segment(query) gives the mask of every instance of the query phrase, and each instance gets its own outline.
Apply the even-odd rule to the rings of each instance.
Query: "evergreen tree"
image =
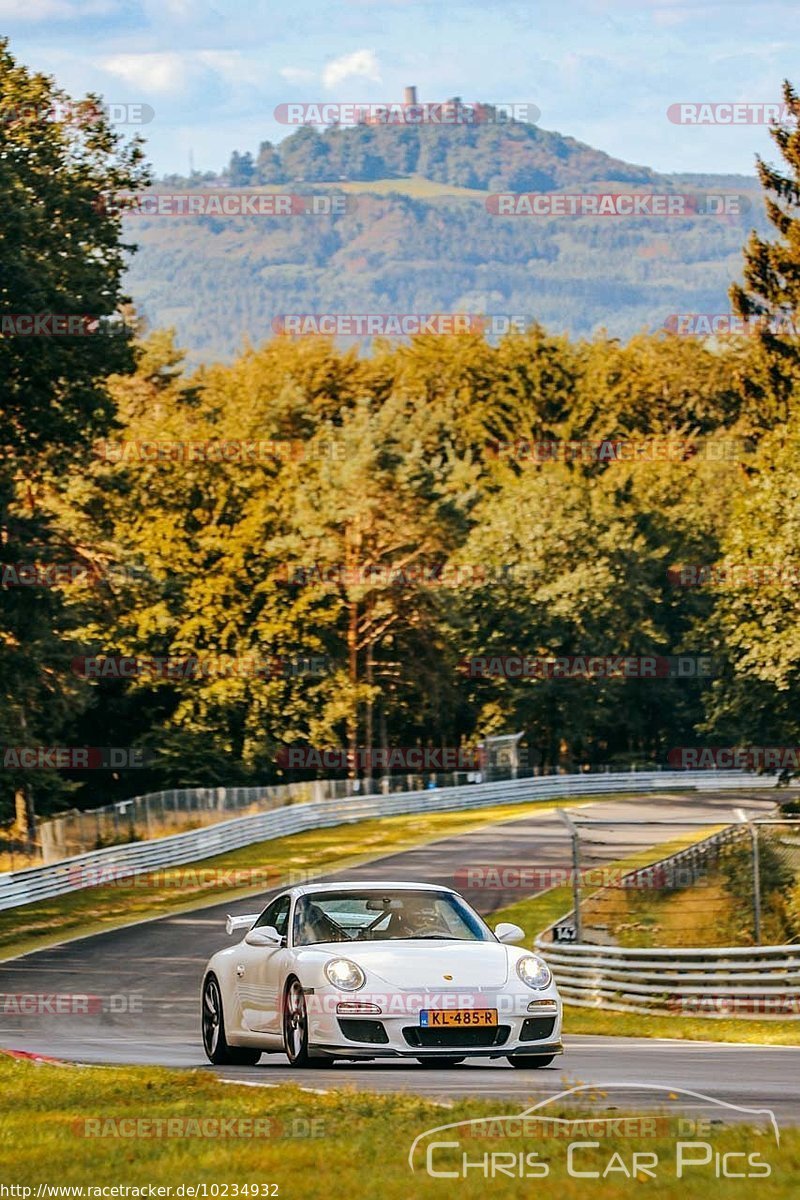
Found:
[[[787,121],[771,129],[771,135],[784,160],[785,169],[769,164],[757,156],[757,172],[766,193],[765,205],[768,218],[779,236],[769,242],[753,231],[745,249],[744,286],[733,284],[730,294],[735,311],[747,320],[756,322],[759,353],[743,386],[752,403],[752,420],[756,427],[768,428],[787,417],[789,397],[800,379],[800,198],[800,98],[791,83],[784,81],[783,98],[789,115]]]

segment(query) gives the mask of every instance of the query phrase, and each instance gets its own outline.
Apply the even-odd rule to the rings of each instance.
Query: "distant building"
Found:
[[[457,96],[442,102],[432,102],[432,107],[440,103],[441,107],[461,113],[461,118],[453,123],[469,125],[484,123],[492,120],[494,111],[491,105],[481,104],[470,104],[465,106],[461,97]],[[386,119],[378,112],[373,111],[375,106],[365,106],[358,110],[357,120],[358,124],[374,126],[387,124]],[[403,88],[402,108],[413,108],[419,104],[417,88],[414,84]],[[395,111],[395,119],[392,123],[399,124],[398,115]]]
[[[379,115],[365,107],[359,111],[358,123],[368,125],[382,125],[386,123]],[[412,107],[418,105],[417,88],[415,85],[405,86],[403,93],[403,98],[402,103],[403,107]]]

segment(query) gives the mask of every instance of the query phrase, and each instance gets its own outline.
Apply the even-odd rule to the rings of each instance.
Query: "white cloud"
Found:
[[[348,79],[359,78],[379,83],[381,82],[380,68],[374,51],[363,49],[340,57],[329,62],[322,72],[322,82],[326,88],[333,88]]]
[[[181,91],[186,82],[186,66],[184,58],[180,54],[169,52],[159,53],[126,53],[114,55],[101,61],[101,65],[104,70],[130,84],[140,87],[145,91],[166,94]]]

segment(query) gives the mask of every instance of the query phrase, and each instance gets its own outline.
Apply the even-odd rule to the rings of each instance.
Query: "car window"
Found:
[[[293,932],[294,946],[300,946],[341,941],[434,939],[453,940],[494,940],[488,928],[464,900],[453,893],[409,890],[395,891],[387,889],[386,893],[349,891],[308,894],[300,898],[296,904]]]
[[[290,903],[290,897],[284,895],[273,900],[267,907],[256,922],[254,928],[269,926],[274,927],[281,936],[286,936]]]

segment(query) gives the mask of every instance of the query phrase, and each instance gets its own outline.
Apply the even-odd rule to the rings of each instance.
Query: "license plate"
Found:
[[[420,1026],[425,1027],[455,1027],[498,1026],[498,1011],[494,1009],[457,1009],[453,1010],[421,1010],[420,1015]]]

